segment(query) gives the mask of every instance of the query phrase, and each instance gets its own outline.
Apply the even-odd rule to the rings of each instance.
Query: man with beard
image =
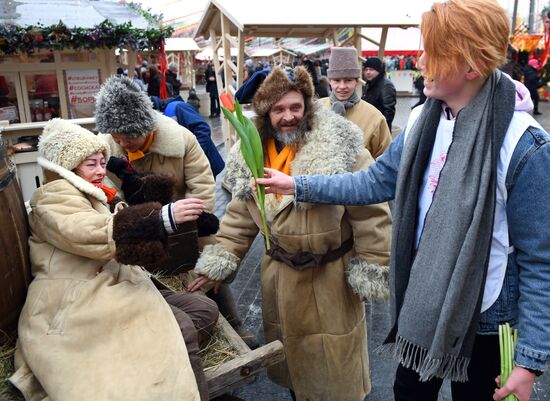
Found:
[[[376,108],[360,98],[356,91],[361,73],[358,61],[357,49],[350,47],[336,47],[331,49],[329,67],[327,72],[332,90],[330,96],[319,100],[321,104],[330,108],[335,112],[345,117],[362,129],[364,137],[364,145],[375,159],[380,156],[392,141],[391,135],[384,117]]]
[[[287,360],[268,369],[268,375],[274,382],[290,389],[294,400],[338,401],[361,401],[370,390],[365,314],[362,299],[384,299],[387,294],[387,268],[391,219],[387,205],[358,207],[294,204],[294,196],[278,196],[269,194],[265,203],[272,247],[263,254],[261,273],[263,320],[266,341],[282,340]],[[255,122],[261,135],[266,166],[295,175],[306,174],[333,174],[364,169],[374,160],[364,147],[362,131],[351,122],[327,109],[315,105],[312,100],[314,93],[313,83],[305,68],[299,67],[288,76],[281,68],[275,68],[258,89],[253,104],[257,117]],[[227,208],[215,244],[206,246],[194,270],[201,276],[188,287],[192,292],[206,282],[226,280],[238,271],[239,264],[263,225],[252,186],[250,173],[236,145],[227,165],[227,176],[232,185],[233,197]]]

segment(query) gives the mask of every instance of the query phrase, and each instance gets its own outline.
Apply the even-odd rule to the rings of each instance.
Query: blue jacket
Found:
[[[480,334],[497,334],[498,325],[507,322],[518,326],[519,334],[515,360],[518,365],[536,370],[545,371],[550,361],[550,247],[550,228],[548,224],[550,213],[550,175],[547,170],[550,165],[550,135],[544,131],[530,126],[523,134],[515,148],[507,171],[505,183],[508,195],[506,209],[509,231],[510,244],[513,250],[509,255],[503,287],[497,301],[486,311],[481,314],[479,328]],[[394,198],[400,160],[404,144],[404,135],[400,134],[380,157],[366,170],[334,176],[295,176],[296,201],[328,204],[363,205],[384,202]]]
[[[175,117],[178,123],[186,128],[194,134],[208,159],[211,167],[214,178],[224,169],[225,163],[217,149],[211,138],[211,130],[209,125],[193,106],[187,103],[179,95],[166,100],[161,100],[156,97],[152,97],[158,110],[168,117]]]

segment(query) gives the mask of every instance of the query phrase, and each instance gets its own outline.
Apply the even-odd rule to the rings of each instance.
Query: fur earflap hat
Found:
[[[156,125],[156,118],[152,103],[147,94],[140,89],[130,78],[123,76],[112,76],[104,83],[96,96],[96,107],[95,114],[97,129],[102,133],[108,134],[119,133],[131,136],[145,135],[152,131]]]
[[[360,78],[361,74],[361,70],[358,61],[357,49],[350,47],[333,47],[331,51],[329,62],[329,67],[327,71],[327,79]]]
[[[274,104],[280,100],[285,94],[291,90],[296,90],[301,92],[305,99],[313,97],[314,91],[314,87],[311,77],[305,68],[300,66],[296,68],[287,75],[281,68],[277,67],[269,74],[258,89],[253,99],[254,110],[258,116],[265,116]]]
[[[44,159],[67,170],[71,171],[77,167],[86,157],[99,152],[103,153],[107,161],[110,155],[108,144],[91,132],[80,126],[59,118],[56,118],[51,120],[46,124],[40,137],[38,147],[40,156]],[[40,163],[40,157],[39,162],[44,168],[45,164]]]

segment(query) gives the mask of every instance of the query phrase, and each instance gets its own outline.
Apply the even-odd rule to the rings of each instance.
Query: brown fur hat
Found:
[[[282,68],[278,67],[274,68],[272,72],[268,75],[257,91],[253,99],[254,110],[258,116],[265,116],[274,104],[280,100],[288,91],[295,90],[301,92],[305,99],[312,98],[314,93],[314,87],[311,77],[305,68],[300,66],[296,68],[289,74],[293,79],[288,76]]]

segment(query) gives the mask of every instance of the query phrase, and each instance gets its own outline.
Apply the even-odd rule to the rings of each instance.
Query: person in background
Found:
[[[385,77],[385,73],[382,61],[378,58],[372,57],[366,60],[363,65],[363,74],[366,84],[363,89],[363,94],[362,99],[374,106],[383,114],[391,132],[392,124],[395,114],[396,100],[396,92],[395,87],[391,81]]]
[[[154,65],[148,68],[148,75],[147,84],[148,82],[147,90],[147,94],[150,96],[160,96],[160,90],[161,78],[160,74],[155,66]]]
[[[208,92],[210,96],[210,118],[214,118],[220,116],[220,108],[218,91],[217,84],[216,74],[213,67],[213,64],[208,64],[207,68],[205,72],[206,88],[206,92]]]
[[[147,92],[147,85],[146,85],[141,77],[141,75],[138,68],[136,66],[135,70],[134,75],[132,78],[133,81],[142,91]]]
[[[180,81],[177,76],[178,70],[177,66],[175,64],[171,64],[166,72],[165,77],[166,75],[166,82],[172,86],[172,96],[175,96],[179,94],[182,85]]]
[[[170,118],[154,111],[152,102],[129,78],[112,76],[103,84],[96,98],[96,125],[101,137],[109,144],[112,155],[117,157],[126,158],[134,169],[139,173],[169,174],[176,179],[172,200],[176,201],[190,198],[202,200],[206,212],[213,213],[215,205],[215,182],[209,162],[193,133]],[[256,347],[257,343],[255,337],[244,325],[238,313],[236,304],[228,285],[222,285],[217,293],[210,288],[205,288],[209,296],[216,301],[221,313],[249,346]],[[203,236],[198,239],[199,252],[207,244],[214,241],[213,236]],[[117,187],[121,188],[121,179],[111,172],[107,175]],[[183,279],[190,282],[193,278],[193,271],[188,271],[183,274]]]
[[[187,103],[191,104],[195,109],[198,113],[199,112],[200,106],[200,98],[198,97],[195,89],[190,89],[189,92],[187,100]]]
[[[394,199],[390,283],[391,328],[381,350],[395,356],[399,362],[394,383],[395,401],[436,401],[444,379],[451,380],[452,401],[499,401],[513,393],[519,401],[529,401],[536,377],[548,368],[550,360],[550,290],[550,233],[546,216],[550,215],[550,136],[528,112],[533,107],[527,89],[496,69],[505,59],[509,36],[509,16],[496,0],[451,0],[435,4],[420,18],[424,52],[416,64],[425,78],[426,103],[412,111],[406,130],[394,140],[386,152],[368,169],[353,174],[310,177],[288,177],[275,170],[266,170],[267,178],[257,182],[267,186],[267,192],[294,195],[297,202],[356,205],[365,205]],[[518,328],[513,370],[505,383],[496,384],[500,372],[499,325],[506,323]]]
[[[176,293],[163,286],[141,267],[166,257],[166,222],[161,211],[170,206],[176,225],[195,220],[202,213],[203,204],[194,199],[191,212],[181,208],[182,201],[172,203],[166,198],[167,188],[162,177],[151,177],[147,184],[158,195],[139,205],[126,207],[116,195],[116,190],[105,185],[106,163],[110,153],[108,145],[93,133],[73,123],[55,118],[47,123],[40,138],[38,164],[44,169],[45,183],[35,191],[30,201],[29,221],[31,230],[29,241],[33,277],[19,321],[19,337],[15,361],[16,373],[9,379],[29,399],[45,399],[94,401],[99,399],[116,401],[137,400],[208,400],[208,391],[198,351],[200,342],[208,339],[218,317],[216,304],[203,295]]]
[[[533,115],[541,115],[542,113],[538,109],[540,97],[539,96],[538,89],[543,86],[539,71],[540,69],[539,63],[537,59],[532,58],[528,62],[524,69],[524,81],[525,85],[528,89],[532,100],[534,105]]]
[[[186,128],[195,135],[201,147],[209,161],[214,179],[225,168],[225,163],[211,138],[211,129],[208,123],[192,105],[183,101],[180,95],[164,100],[157,97],[152,97],[154,108],[161,112],[166,116],[176,119],[177,123]]]
[[[364,145],[375,159],[381,155],[392,141],[391,135],[383,115],[377,109],[360,98],[356,91],[361,73],[356,49],[351,47],[333,47],[331,51],[329,66],[327,73],[332,89],[330,97],[320,99],[319,103],[351,121],[363,131]]]
[[[338,206],[294,206],[293,198],[268,195],[265,203],[272,247],[262,255],[262,270],[261,274],[263,322],[266,341],[281,340],[284,346],[286,360],[268,368],[268,376],[274,382],[290,389],[293,397],[300,401],[362,401],[370,389],[365,313],[362,298],[373,299],[384,298],[387,287],[387,267],[391,219],[386,205],[357,208]],[[266,165],[292,174],[349,172],[366,168],[373,158],[364,147],[362,131],[348,120],[313,102],[314,88],[310,75],[304,67],[295,68],[290,78],[281,68],[275,67],[255,93],[253,104],[257,116],[255,122],[261,136]],[[262,225],[251,182],[251,175],[236,144],[228,160],[226,176],[232,184],[232,199],[228,205],[215,244],[206,246],[194,270],[201,276],[188,287],[192,291],[211,281],[224,280],[237,273],[240,262],[250,247]]]

